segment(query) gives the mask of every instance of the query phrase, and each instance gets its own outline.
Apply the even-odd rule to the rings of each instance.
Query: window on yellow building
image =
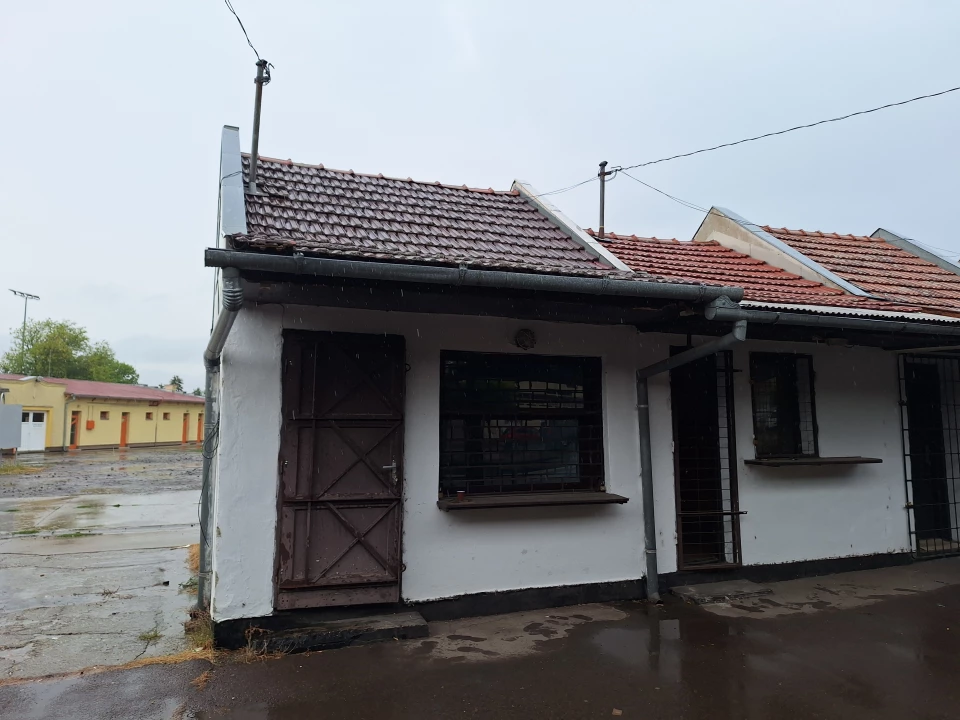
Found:
[[[163,418],[163,420],[170,420],[170,413],[168,412],[164,412],[162,416]]]
[[[109,420],[109,412],[107,411],[100,411],[100,420]]]
[[[153,412],[146,412],[146,420],[153,420]]]

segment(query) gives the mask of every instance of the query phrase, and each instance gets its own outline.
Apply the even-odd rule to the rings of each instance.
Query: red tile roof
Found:
[[[764,225],[763,229],[847,281],[874,295],[896,301],[917,305],[930,312],[960,314],[960,276],[878,238],[769,227]]]
[[[515,191],[470,188],[369,175],[261,157],[258,164],[258,195],[245,195],[247,234],[231,236],[234,246],[240,249],[453,265],[457,264],[559,274],[622,276],[639,280],[632,273],[614,270],[601,263]],[[249,167],[249,155],[242,156],[245,173]]]
[[[643,271],[665,279],[723,285],[732,285],[744,288],[744,300],[762,302],[799,304],[910,312],[918,312],[920,308],[854,296],[843,291],[793,274],[757,259],[727,248],[714,241],[704,242],[681,241],[674,239],[647,238],[606,233],[605,246],[631,268]],[[588,234],[595,235],[594,231],[587,229]]]
[[[65,385],[65,394],[88,398],[121,399],[202,404],[205,398],[189,394],[172,392],[140,385],[45,377],[40,377],[36,378],[45,382]],[[32,380],[30,376],[0,374],[0,380]]]

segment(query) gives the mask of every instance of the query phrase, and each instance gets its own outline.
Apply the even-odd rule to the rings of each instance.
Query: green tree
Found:
[[[172,386],[172,389],[177,392],[184,393],[183,379],[178,375],[174,375],[169,382],[167,386]]]
[[[125,383],[132,384],[139,380],[138,373],[131,365],[118,361],[109,345],[104,342],[91,343],[87,330],[71,322],[48,320],[28,321],[25,330],[22,326],[12,329],[13,342],[11,347],[0,359],[0,371],[19,374]]]
[[[195,396],[200,396],[200,397],[204,396],[204,392],[201,388],[197,387],[191,393]]]

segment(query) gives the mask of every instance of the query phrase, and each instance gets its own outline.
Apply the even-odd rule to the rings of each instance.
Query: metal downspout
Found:
[[[227,268],[223,270],[222,289],[222,310],[212,331],[204,356],[205,371],[204,418],[204,437],[202,447],[202,478],[200,504],[200,544],[198,582],[198,608],[203,609],[209,606],[211,584],[210,575],[212,564],[211,522],[212,496],[211,478],[213,463],[213,452],[211,443],[218,434],[218,422],[215,416],[217,410],[214,400],[215,377],[219,374],[221,354],[229,333],[242,306],[243,294],[238,270]]]
[[[638,370],[637,375],[637,394],[640,449],[642,503],[644,530],[644,543],[646,572],[645,577],[647,598],[655,603],[660,601],[659,589],[652,461],[652,453],[650,431],[649,398],[648,381],[650,377],[713,354],[745,340],[747,325],[746,320],[737,320],[729,334]]]

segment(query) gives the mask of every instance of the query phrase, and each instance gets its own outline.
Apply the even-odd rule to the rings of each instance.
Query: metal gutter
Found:
[[[795,326],[856,330],[885,333],[902,333],[928,335],[960,335],[960,326],[873,319],[860,317],[844,317],[810,314],[745,309],[734,303],[724,299],[718,299],[709,303],[704,310],[705,319],[724,322],[742,320],[758,324],[777,324]]]
[[[379,280],[446,285],[632,297],[657,298],[695,302],[707,302],[723,296],[735,301],[742,298],[743,288],[672,283],[590,277],[546,275],[530,273],[471,269],[464,265],[460,268],[297,256],[276,255],[208,248],[205,252],[205,264],[210,267],[233,268],[242,271],[276,273],[288,275]]]
[[[727,209],[713,206],[708,213],[719,214],[727,218],[761,240],[840,288],[854,295],[862,297],[872,297],[874,296],[837,275],[819,263],[813,260],[765,230],[758,225]]]
[[[651,376],[659,374],[723,350],[746,339],[747,322],[737,319],[730,333],[721,337],[648,366],[637,371],[637,399],[640,448],[642,504],[644,531],[644,546],[646,562],[645,575],[646,590],[648,601],[659,602],[659,589],[652,463],[652,443],[650,433],[649,395],[648,380]]]
[[[555,206],[547,200],[528,183],[516,179],[511,188],[518,192],[523,199],[535,208],[557,226],[575,242],[580,245],[591,255],[610,267],[620,270],[630,272],[635,272],[607,249],[598,241],[589,235]]]
[[[215,418],[216,408],[214,400],[215,376],[219,374],[220,360],[225,343],[243,303],[243,294],[238,270],[227,268],[223,270],[222,301],[222,310],[217,319],[204,353],[205,375],[204,414],[204,437],[202,447],[202,474],[200,508],[200,565],[198,575],[198,608],[206,608],[209,602],[209,581],[212,562],[211,525],[211,501],[212,491],[211,482],[213,455],[208,449],[208,444],[215,435],[218,424]]]

